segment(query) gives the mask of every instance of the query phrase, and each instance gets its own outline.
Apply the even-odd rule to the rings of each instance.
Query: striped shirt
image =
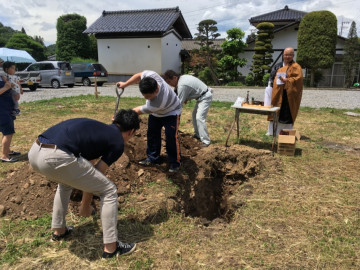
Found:
[[[141,112],[147,114],[151,114],[157,117],[164,117],[174,115],[181,115],[181,105],[179,100],[177,96],[170,86],[166,83],[160,75],[153,71],[146,70],[141,73],[141,79],[146,77],[150,77],[156,80],[159,86],[159,91],[155,98],[151,100],[147,100],[145,105],[141,106]]]

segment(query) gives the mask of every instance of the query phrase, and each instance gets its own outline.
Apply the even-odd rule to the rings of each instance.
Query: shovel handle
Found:
[[[116,114],[118,109],[120,98],[124,91],[124,88],[121,88],[121,92],[119,93],[118,89],[119,89],[116,85],[115,90],[117,97],[117,99],[115,107],[114,116],[114,118]]]
[[[120,98],[120,97],[123,93],[124,92],[124,88],[121,88],[121,92],[119,93],[118,89],[119,89],[116,85],[115,91],[118,98]]]

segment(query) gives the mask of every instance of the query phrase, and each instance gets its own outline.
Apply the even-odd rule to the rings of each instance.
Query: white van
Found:
[[[44,86],[42,87],[50,86],[54,88],[58,88],[64,86],[73,87],[75,83],[74,73],[69,63],[64,61],[40,61],[42,62],[37,62],[30,65],[22,72],[30,72],[36,71],[40,73],[41,79],[39,86]]]

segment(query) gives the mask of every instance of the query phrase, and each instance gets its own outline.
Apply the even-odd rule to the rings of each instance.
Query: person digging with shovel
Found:
[[[140,121],[137,112],[130,110],[121,110],[116,114],[112,124],[108,125],[92,119],[82,118],[69,119],[51,127],[40,135],[33,144],[28,154],[30,164],[34,170],[44,175],[58,184],[54,200],[52,219],[52,227],[54,231],[52,235],[52,241],[59,241],[70,235],[74,228],[66,225],[65,218],[71,193],[73,188],[84,191],[83,196],[82,206],[90,208],[90,202],[93,194],[100,197],[100,211],[103,233],[104,250],[102,258],[110,258],[118,255],[129,254],[135,250],[137,244],[131,243],[123,243],[118,240],[117,221],[118,206],[117,201],[117,186],[104,175],[110,165],[120,158],[124,150],[124,145],[133,135],[138,128]],[[95,166],[89,161],[99,159]]]
[[[148,120],[147,143],[147,158],[138,163],[145,166],[151,166],[160,163],[161,141],[162,126],[165,128],[166,148],[170,165],[169,172],[171,173],[175,173],[179,171],[181,158],[180,155],[180,146],[178,134],[181,110],[181,105],[179,100],[172,88],[168,85],[160,75],[153,71],[146,70],[132,76],[130,79],[125,82],[117,82],[117,87],[121,88],[125,88],[130,85],[138,83],[140,91],[146,100],[146,104],[132,109],[139,114],[149,114]]]

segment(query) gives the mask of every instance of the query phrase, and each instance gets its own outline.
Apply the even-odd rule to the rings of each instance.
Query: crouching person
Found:
[[[94,195],[100,197],[100,211],[103,233],[104,250],[102,258],[110,258],[118,255],[129,254],[137,248],[135,243],[123,243],[118,240],[117,221],[118,208],[117,203],[117,186],[105,176],[105,172],[110,165],[120,158],[124,150],[124,145],[139,127],[139,116],[134,110],[120,110],[115,116],[112,124],[105,124],[95,120],[84,118],[69,119],[53,126],[37,137],[28,154],[30,164],[34,170],[44,175],[58,184],[54,200],[52,218],[52,241],[58,241],[64,239],[72,232],[74,228],[66,225],[65,218],[71,193],[73,188],[82,190],[87,197]],[[90,160],[100,159],[93,167]]]

